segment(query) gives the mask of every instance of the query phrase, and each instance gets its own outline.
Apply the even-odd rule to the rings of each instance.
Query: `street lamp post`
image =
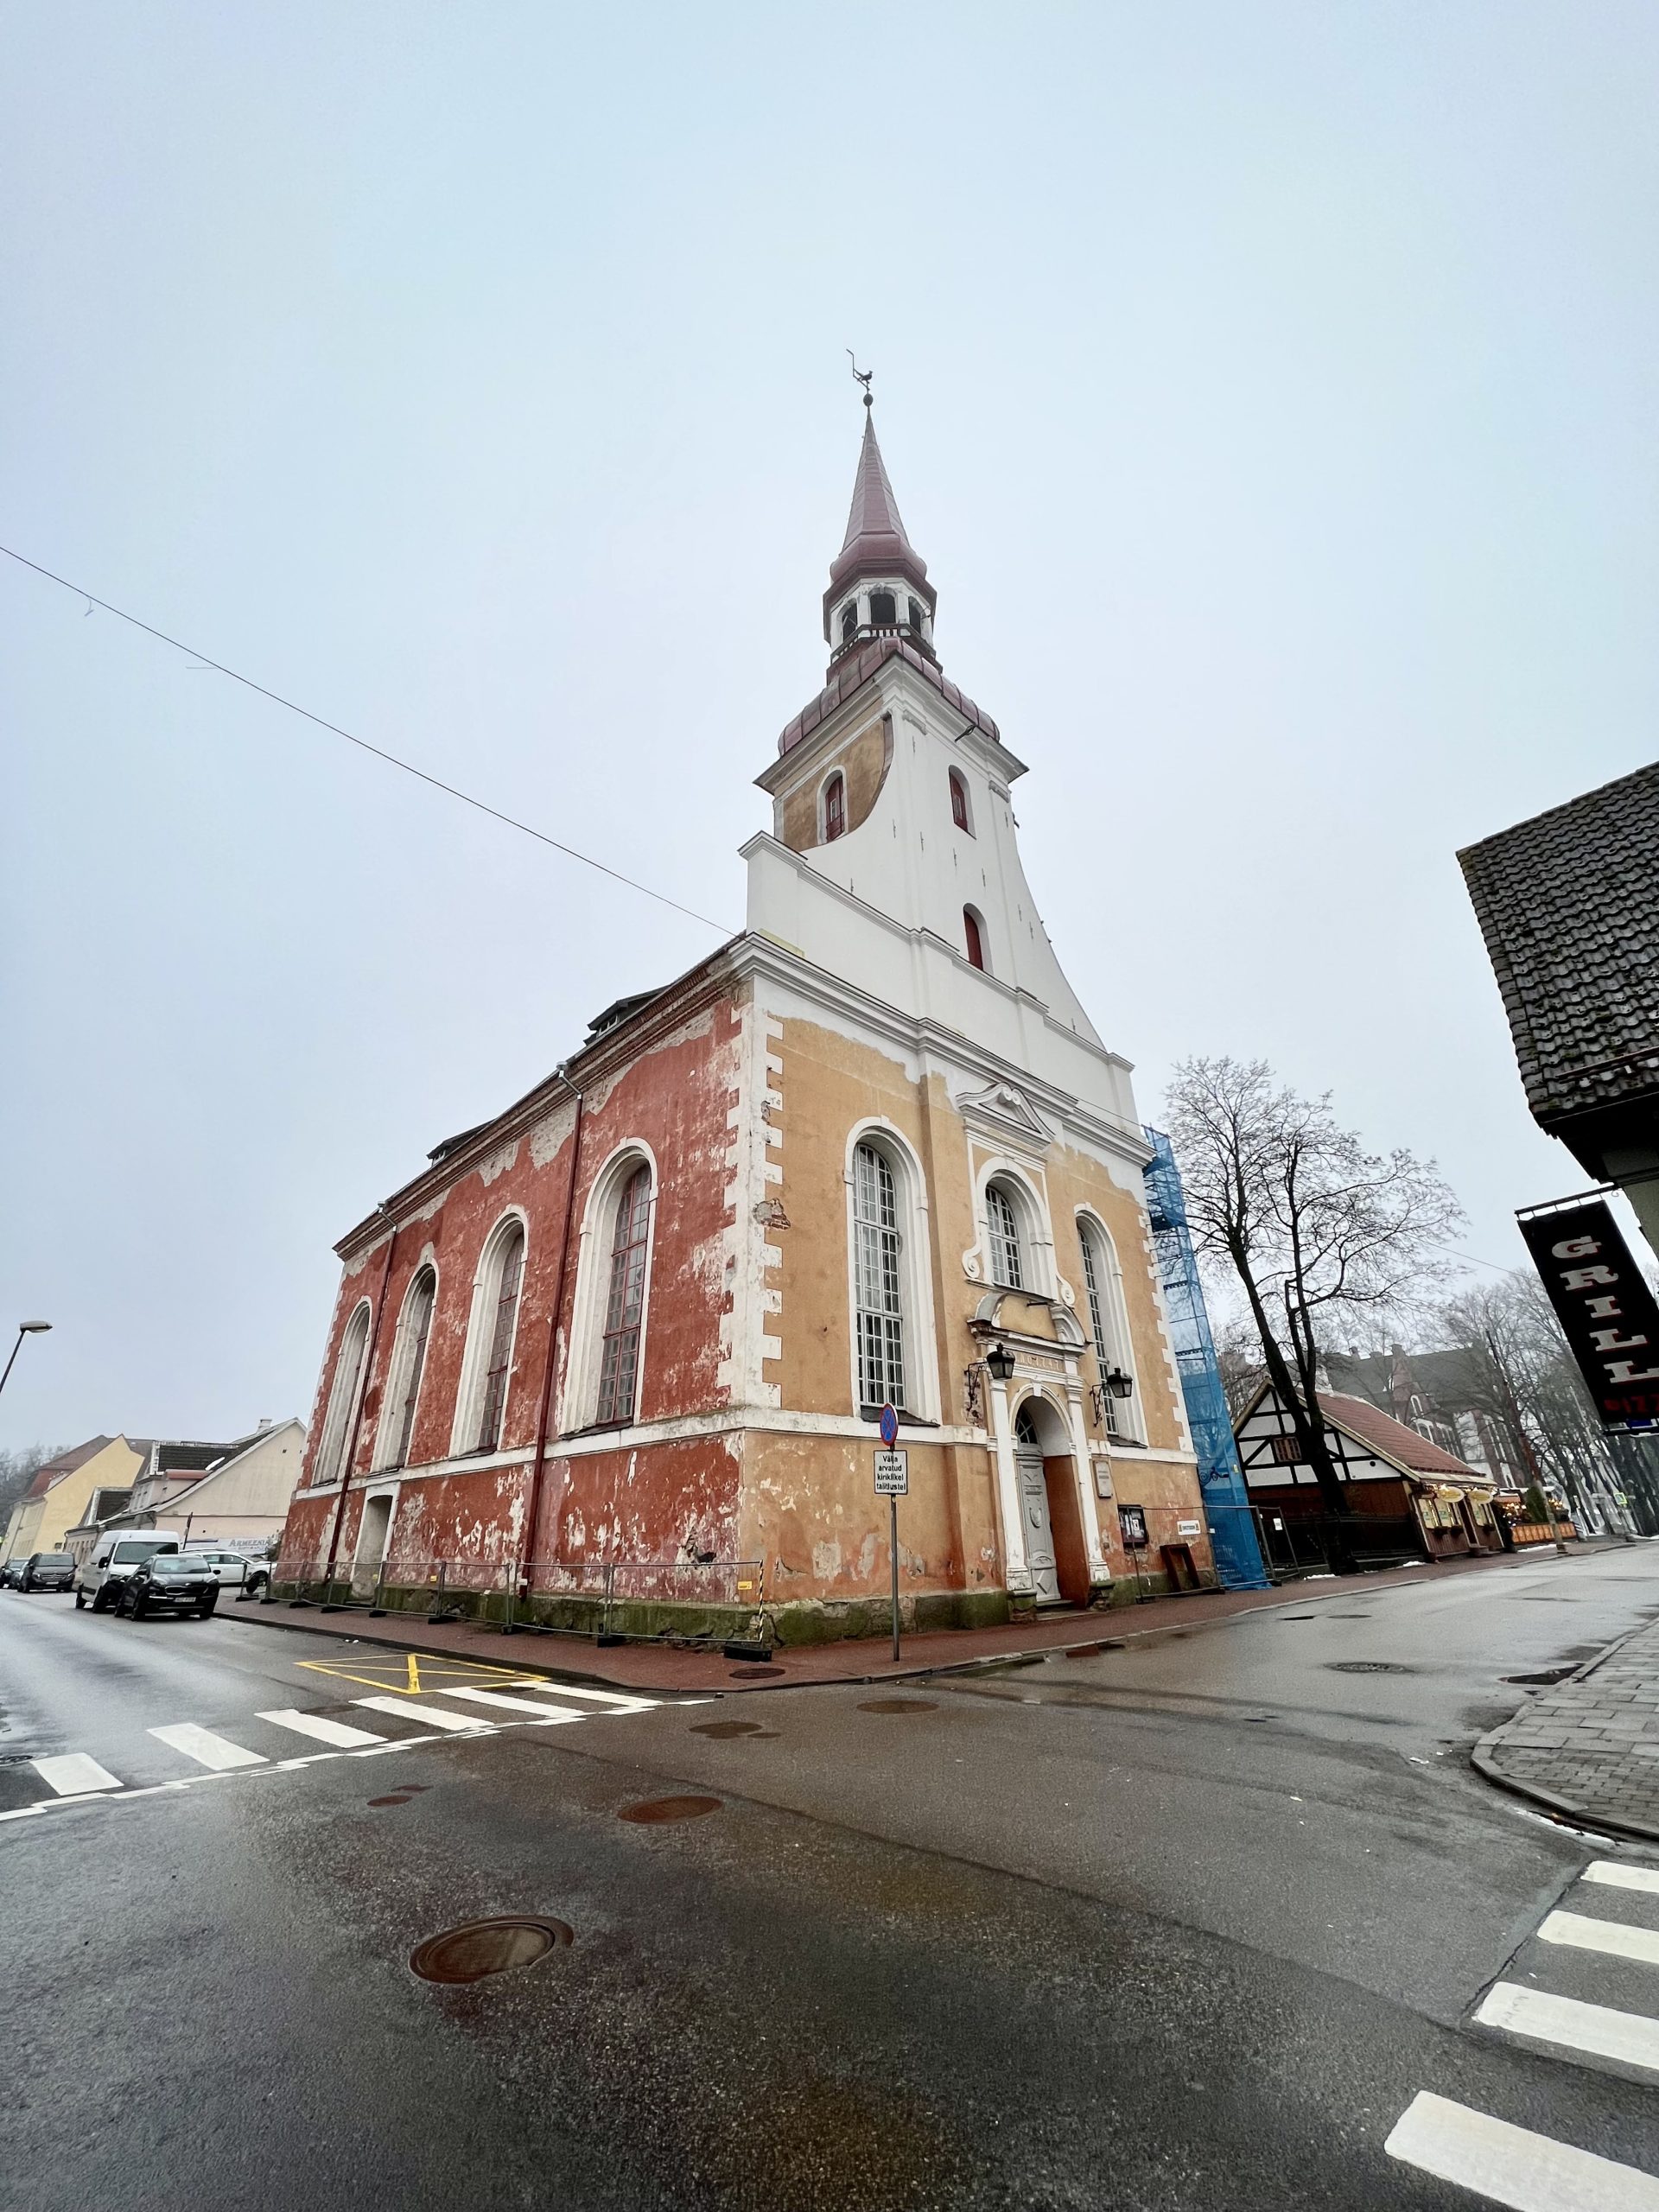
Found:
[[[23,1321],[18,1325],[17,1338],[0,1378],[0,1390],[3,1389],[25,1336],[49,1332],[53,1325],[47,1321],[36,1319]]]

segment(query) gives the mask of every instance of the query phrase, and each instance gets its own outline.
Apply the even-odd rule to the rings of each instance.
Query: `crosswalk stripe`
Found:
[[[147,1732],[214,1772],[268,1764],[264,1755],[248,1751],[198,1725],[186,1723],[152,1727]]]
[[[355,1700],[354,1704],[444,1730],[474,1732],[487,1729],[491,1724],[480,1717],[452,1712],[411,1700],[378,1694]]]
[[[1499,1981],[1488,1993],[1473,2017],[1478,2024],[1659,2073],[1659,2020],[1511,1983]]]
[[[1537,1932],[1541,1941],[1659,1965],[1659,1931],[1556,1910],[1545,1917]]]
[[[121,1782],[86,1754],[75,1753],[48,1757],[33,1761],[36,1771],[58,1796],[67,1796],[122,1788]]]
[[[1516,2212],[1659,2212],[1659,2181],[1627,2165],[1560,2142],[1425,2091],[1418,2093],[1386,2140],[1387,2154]]]
[[[660,1700],[642,1696],[599,1690],[536,1677],[521,1679],[513,1687],[534,1688],[550,1696],[597,1703],[624,1713],[655,1709]]]
[[[1582,1872],[1581,1879],[1610,1886],[1659,1893],[1659,1868],[1625,1863],[1598,1860],[1591,1862]]]
[[[445,1687],[444,1695],[517,1712],[533,1714],[543,1720],[552,1723],[582,1721],[594,1716],[588,1713],[563,1709],[548,1703],[470,1687],[460,1687],[451,1684]]]
[[[257,1716],[262,1719],[333,1746],[349,1747],[372,1745],[385,1741],[380,1735],[318,1715],[289,1708],[264,1711]]]

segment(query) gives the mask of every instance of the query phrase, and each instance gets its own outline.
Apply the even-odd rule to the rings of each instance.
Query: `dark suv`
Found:
[[[53,1551],[32,1554],[23,1561],[15,1586],[21,1591],[41,1590],[67,1591],[73,1587],[76,1563],[72,1555],[65,1552]]]
[[[205,1619],[216,1610],[219,1586],[216,1572],[189,1554],[160,1554],[141,1563],[125,1579],[115,1607],[118,1613],[138,1621],[152,1612],[168,1611],[192,1612]]]

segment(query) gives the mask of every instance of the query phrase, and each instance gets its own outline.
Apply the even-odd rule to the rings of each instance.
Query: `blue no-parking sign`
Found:
[[[890,1402],[882,1407],[879,1419],[879,1428],[883,1444],[889,1451],[895,1446],[899,1429],[897,1411]]]

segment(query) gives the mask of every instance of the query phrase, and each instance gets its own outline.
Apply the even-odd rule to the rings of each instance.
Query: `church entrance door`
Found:
[[[1031,1415],[1023,1407],[1015,1421],[1016,1465],[1027,1564],[1033,1578],[1038,1604],[1055,1604],[1062,1600],[1049,1509],[1043,1456]]]

